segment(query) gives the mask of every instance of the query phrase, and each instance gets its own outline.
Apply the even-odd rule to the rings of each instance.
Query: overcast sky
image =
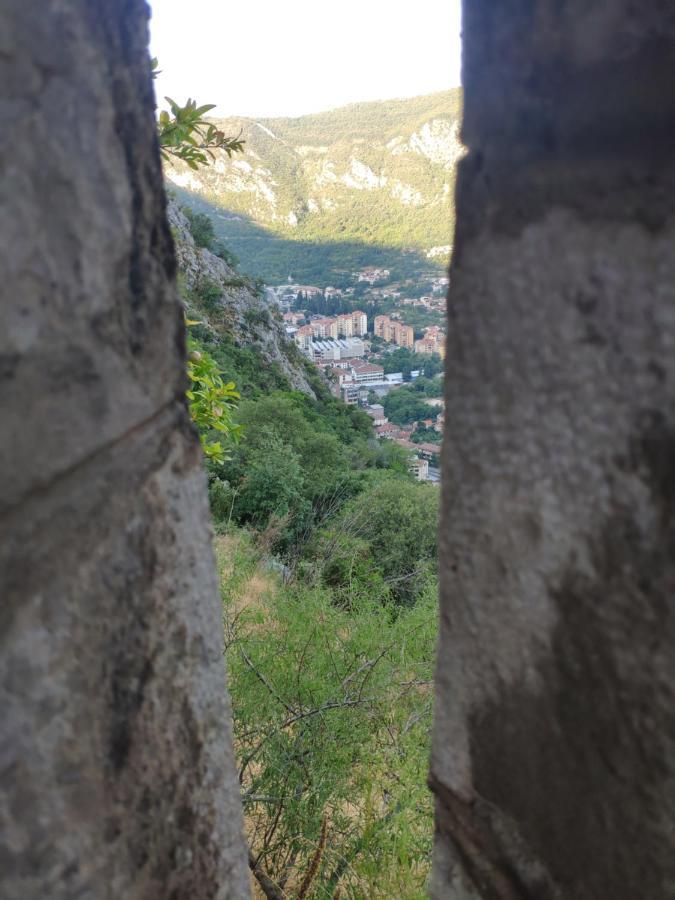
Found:
[[[292,116],[319,111],[357,101],[406,97],[446,89],[460,83],[460,0],[245,0],[151,0],[151,52],[159,58],[162,73],[156,83],[158,102],[167,94],[181,104],[189,97],[217,104],[214,115]]]

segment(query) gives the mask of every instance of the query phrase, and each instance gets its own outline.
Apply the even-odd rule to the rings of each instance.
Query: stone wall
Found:
[[[176,297],[174,252],[165,214],[147,51],[146,6],[139,0],[74,0],[68,3],[6,0],[0,10],[1,143],[0,240],[0,389],[3,403],[0,448],[0,707],[2,711],[0,786],[0,851],[3,899],[16,900],[243,898],[248,894],[237,780],[231,751],[219,604],[200,451],[186,413],[182,314]]]
[[[441,539],[442,626],[431,781],[437,800],[435,898],[547,898],[651,900],[675,896],[675,754],[675,533],[675,225],[672,212],[675,193],[675,14],[670,3],[609,0],[605,3],[468,0],[464,3],[465,159],[460,165],[456,237],[449,306]]]

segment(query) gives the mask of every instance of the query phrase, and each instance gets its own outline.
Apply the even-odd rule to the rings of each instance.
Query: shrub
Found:
[[[188,221],[188,227],[193,238],[198,247],[209,249],[213,247],[215,240],[215,233],[213,224],[211,219],[208,215],[194,211],[185,205],[182,210]]]
[[[282,584],[269,570],[262,572],[250,543],[244,549],[231,533],[219,555],[230,687],[233,706],[235,742],[244,802],[246,829],[258,876],[272,878],[289,897],[297,897],[311,872],[311,890],[306,897],[396,897],[408,900],[425,896],[433,828],[431,795],[425,787],[432,705],[431,685],[436,626],[435,586],[431,585],[413,609],[401,611],[359,594],[347,608],[336,604],[332,591],[295,584]]]
[[[217,282],[211,279],[205,278],[201,278],[197,283],[194,289],[194,294],[197,301],[207,313],[213,315],[219,309],[221,300],[223,296],[223,290],[221,285]]]

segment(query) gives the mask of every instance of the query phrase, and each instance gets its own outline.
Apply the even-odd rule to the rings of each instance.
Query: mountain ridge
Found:
[[[454,179],[456,164],[464,151],[459,135],[461,116],[461,89],[389,101],[369,101],[301,117],[213,119],[215,125],[229,135],[241,134],[246,152],[230,157],[216,150],[214,163],[195,172],[179,161],[165,166],[167,181],[183,191],[181,201],[210,204],[220,238],[239,242],[235,248],[247,270],[256,271],[247,257],[245,222],[288,240],[322,244],[345,242],[426,253],[450,245],[454,216]]]

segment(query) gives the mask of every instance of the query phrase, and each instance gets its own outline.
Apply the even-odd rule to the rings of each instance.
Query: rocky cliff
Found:
[[[259,355],[261,366],[275,366],[292,388],[314,397],[314,392],[309,383],[307,365],[299,355],[294,345],[288,341],[278,309],[270,305],[261,294],[259,284],[240,273],[223,259],[207,249],[198,246],[190,230],[189,222],[178,204],[169,199],[167,213],[173,236],[184,297],[190,318],[199,318],[215,342],[228,337],[239,347],[252,349]],[[217,295],[207,310],[200,297],[200,290],[205,284],[215,289],[211,293]]]

